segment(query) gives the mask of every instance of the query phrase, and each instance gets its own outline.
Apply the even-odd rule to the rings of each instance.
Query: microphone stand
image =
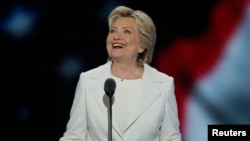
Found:
[[[109,116],[108,120],[109,118],[108,122],[109,126],[108,124],[108,141],[112,141],[112,97],[115,91],[116,85],[115,80],[111,78],[107,78],[109,79],[106,79],[104,86],[104,90],[106,94],[109,98],[109,105],[107,107],[109,106]]]
[[[108,132],[108,141],[112,141],[112,97],[113,96],[109,97],[109,119]]]

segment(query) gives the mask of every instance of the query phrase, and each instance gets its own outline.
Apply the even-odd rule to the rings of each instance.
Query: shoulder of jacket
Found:
[[[153,76],[153,78],[158,80],[165,81],[166,82],[167,80],[167,82],[172,81],[173,81],[174,78],[171,76],[158,70],[155,68],[149,65],[146,65],[149,73],[149,75]]]
[[[104,73],[105,72],[106,72],[109,65],[109,63],[104,63],[106,64],[103,64],[94,68],[91,69],[84,72],[81,72],[80,74],[80,78],[85,77],[98,77],[103,75]]]

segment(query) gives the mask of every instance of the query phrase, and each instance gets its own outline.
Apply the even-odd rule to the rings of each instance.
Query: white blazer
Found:
[[[120,131],[119,124],[117,120],[116,113],[112,114],[112,141],[181,141],[181,134],[179,128],[179,124],[176,99],[174,93],[174,82],[172,77],[158,71],[147,64],[144,64],[144,71],[142,79],[143,85],[143,89],[135,103],[137,103],[132,112],[124,134]],[[105,96],[104,87],[105,80],[111,76],[111,61],[107,62],[107,63],[89,71],[81,73],[76,89],[73,104],[71,108],[69,122],[68,120],[66,131],[60,139],[60,141],[108,141],[108,109],[104,103]]]

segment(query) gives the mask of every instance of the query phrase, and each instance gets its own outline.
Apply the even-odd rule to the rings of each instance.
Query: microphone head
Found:
[[[107,95],[111,98],[112,97],[114,93],[116,88],[116,84],[114,80],[115,79],[109,78],[107,79],[106,80],[104,86],[104,90],[106,94]]]

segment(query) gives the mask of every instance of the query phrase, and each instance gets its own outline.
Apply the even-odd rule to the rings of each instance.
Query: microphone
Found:
[[[112,97],[114,93],[116,88],[116,84],[114,80],[115,79],[109,78],[107,79],[106,80],[104,85],[104,89],[107,96],[109,96],[110,99]]]
[[[109,117],[108,124],[109,122],[108,127],[108,141],[112,141],[112,97],[114,94],[116,88],[116,84],[114,80],[115,79],[109,78],[107,79],[106,80],[104,86],[104,90],[106,94],[109,98]]]

